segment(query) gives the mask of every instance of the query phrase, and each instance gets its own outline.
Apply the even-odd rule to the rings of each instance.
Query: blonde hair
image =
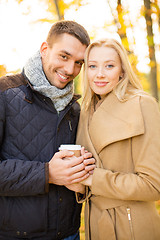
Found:
[[[113,90],[114,93],[121,102],[127,101],[130,97],[132,97],[136,95],[142,95],[146,93],[143,90],[140,82],[136,76],[131,66],[125,49],[124,48],[117,40],[113,39],[102,39],[104,40],[99,40],[94,42],[90,44],[86,50],[85,55],[85,60],[83,76],[83,92],[82,105],[82,109],[83,109],[87,110],[89,107],[91,103],[93,97],[95,93],[94,93],[90,87],[87,75],[88,63],[89,54],[92,48],[97,47],[107,47],[112,48],[116,51],[119,56],[121,62],[123,75],[122,79],[121,79],[117,85]]]

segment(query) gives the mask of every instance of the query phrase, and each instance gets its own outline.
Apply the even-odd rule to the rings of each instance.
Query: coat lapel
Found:
[[[101,167],[102,166],[101,163],[100,159],[96,152],[95,148],[90,137],[88,129],[89,118],[89,114],[82,114],[81,112],[80,119],[78,127],[77,136],[76,144],[80,144],[85,147],[85,149],[92,153],[93,157],[96,159],[96,163],[97,167]]]
[[[120,141],[136,136],[140,135],[144,133],[144,124],[139,101],[139,97],[135,97],[125,102],[120,102],[114,94],[110,93],[99,107],[94,113],[89,126],[89,111],[81,113],[80,118],[77,135],[77,144],[80,144],[85,147],[88,151],[92,152],[93,155],[97,162],[97,167],[102,167],[102,163],[98,155],[103,148],[110,144],[115,142]]]
[[[93,115],[89,128],[89,134],[91,141],[94,146],[97,153],[98,153],[106,146],[112,143],[130,138],[134,136],[137,136],[144,133],[144,124],[142,115],[139,101],[139,97],[135,97],[125,102],[120,102],[115,95],[111,92],[106,98],[100,106]]]

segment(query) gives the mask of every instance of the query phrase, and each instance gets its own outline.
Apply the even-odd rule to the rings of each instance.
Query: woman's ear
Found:
[[[120,77],[119,75],[119,80],[120,80],[124,77],[124,73],[122,71]]]

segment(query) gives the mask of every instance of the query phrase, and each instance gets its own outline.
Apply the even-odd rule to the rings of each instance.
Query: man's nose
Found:
[[[75,66],[75,64],[71,62],[68,62],[65,67],[65,71],[67,75],[73,75]]]

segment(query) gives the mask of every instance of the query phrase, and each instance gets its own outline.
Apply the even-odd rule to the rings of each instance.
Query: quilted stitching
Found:
[[[4,143],[2,147],[3,151],[5,151],[5,155],[15,156],[22,159],[44,161],[44,159],[48,159],[48,150],[51,145],[53,145],[56,132],[55,125],[55,116],[53,116],[53,113],[41,107],[37,104],[31,104],[23,100],[25,96],[22,90],[18,88],[14,88],[6,91],[6,101],[7,105],[6,114],[6,121],[5,138]],[[37,142],[39,143],[39,147],[37,149]],[[49,155],[53,154],[53,150],[52,150]],[[46,126],[46,121],[48,123]]]

